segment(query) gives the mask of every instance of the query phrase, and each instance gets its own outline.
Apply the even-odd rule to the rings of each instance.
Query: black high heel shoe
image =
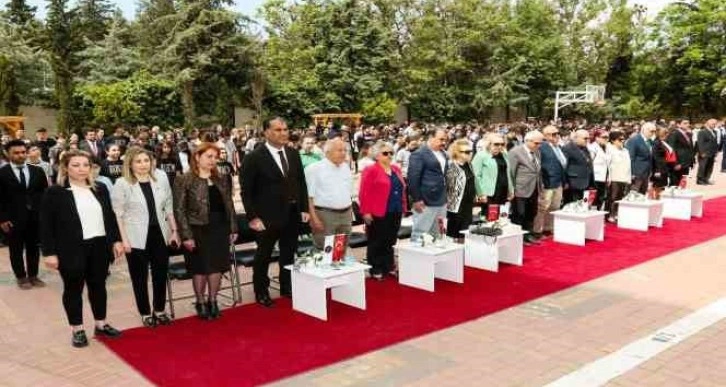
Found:
[[[209,314],[209,318],[212,319],[216,319],[220,317],[221,313],[216,300],[212,301],[209,301],[207,305],[208,306]]]
[[[209,319],[209,311],[207,303],[201,303],[197,302],[196,304],[195,302],[195,307],[197,315],[200,319],[205,320]]]

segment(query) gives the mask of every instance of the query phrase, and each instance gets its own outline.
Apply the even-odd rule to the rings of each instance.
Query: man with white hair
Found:
[[[563,186],[565,179],[566,159],[559,145],[560,137],[559,129],[552,125],[548,125],[543,130],[544,141],[540,148],[543,189],[539,199],[538,212],[534,222],[534,237],[540,237],[544,234],[551,234],[553,230],[553,219],[552,212],[560,209],[562,200],[563,190]]]
[[[587,147],[589,136],[589,131],[580,129],[575,132],[573,137],[570,142],[563,147],[562,151],[566,159],[565,180],[564,191],[563,196],[565,204],[576,201],[582,200],[584,191],[594,185],[593,170],[593,165],[590,153]]]
[[[718,136],[716,130],[717,120],[713,119],[709,119],[705,124],[704,128],[697,133],[696,149],[698,156],[698,161],[697,184],[702,185],[709,185],[713,184],[710,180],[713,171],[716,154],[718,153]]]
[[[643,194],[647,192],[653,162],[652,153],[652,144],[656,129],[655,123],[647,122],[642,126],[639,134],[629,139],[625,145],[630,154],[632,179],[631,189]]]
[[[523,144],[516,146],[509,151],[508,157],[511,179],[514,184],[514,198],[512,202],[512,222],[521,226],[523,230],[530,232],[524,238],[525,245],[531,245],[540,241],[533,234],[533,223],[537,214],[539,193],[542,189],[541,172],[541,159],[539,148],[544,139],[542,133],[536,130],[528,132],[525,136]]]
[[[308,166],[305,170],[305,174],[308,191],[309,201],[310,224],[313,232],[314,246],[319,250],[323,250],[325,237],[329,235],[344,234],[349,235],[351,231],[352,213],[351,215],[353,180],[351,170],[346,160],[346,144],[342,138],[338,137],[326,142],[323,148],[325,159]]]

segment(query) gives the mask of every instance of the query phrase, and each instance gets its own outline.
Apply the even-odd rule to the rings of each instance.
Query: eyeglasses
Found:
[[[541,145],[542,143],[542,141],[531,141],[536,145]]]
[[[379,153],[384,156],[389,157],[393,155],[393,152],[391,151],[384,151]]]
[[[506,145],[502,142],[496,142],[498,143],[493,143],[490,145],[497,146],[502,146]]]
[[[560,136],[560,133],[558,132],[554,132],[552,133],[546,133],[546,135],[556,136]]]
[[[610,137],[606,135],[602,136],[598,137],[600,138],[603,139],[607,139]]]
[[[471,154],[474,152],[471,150],[462,150],[461,153],[465,154],[469,155],[467,154]]]

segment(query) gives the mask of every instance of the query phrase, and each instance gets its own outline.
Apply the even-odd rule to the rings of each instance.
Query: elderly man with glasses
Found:
[[[559,210],[562,202],[563,186],[566,178],[565,173],[567,164],[565,155],[559,145],[560,137],[559,129],[551,124],[543,129],[544,140],[540,147],[542,180],[543,190],[539,198],[538,211],[534,221],[533,234],[535,238],[540,239],[545,235],[551,235],[553,228],[553,218],[550,212]]]
[[[524,144],[513,147],[508,156],[511,178],[514,183],[514,198],[512,204],[512,222],[521,226],[523,230],[530,232],[524,238],[525,245],[540,243],[538,239],[533,236],[533,223],[538,211],[538,198],[542,188],[540,146],[544,139],[542,133],[536,130],[526,133],[524,140]]]
[[[589,131],[581,129],[574,132],[574,138],[566,145],[561,149],[566,158],[564,197],[565,204],[583,199],[584,190],[594,186],[593,165],[590,153],[587,147],[589,136]]]

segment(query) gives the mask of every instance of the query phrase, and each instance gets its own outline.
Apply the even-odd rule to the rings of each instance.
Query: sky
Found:
[[[235,5],[233,8],[239,12],[248,16],[255,17],[257,8],[266,0],[235,0]],[[654,15],[659,11],[667,4],[675,0],[629,0],[631,3],[644,5],[648,8],[649,14]],[[115,0],[114,2],[121,8],[127,18],[133,18],[135,14],[136,0]],[[45,13],[45,7],[48,1],[42,0],[29,0],[29,3],[38,7],[38,16],[43,17]],[[3,5],[8,1],[5,0],[0,0]]]

